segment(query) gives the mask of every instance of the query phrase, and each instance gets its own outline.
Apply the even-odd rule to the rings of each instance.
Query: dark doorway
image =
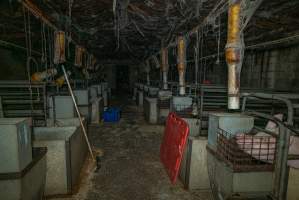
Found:
[[[129,70],[128,66],[118,66],[117,68],[117,72],[116,81],[117,89],[116,93],[120,94],[127,93],[130,91],[129,87],[130,83],[129,76]]]

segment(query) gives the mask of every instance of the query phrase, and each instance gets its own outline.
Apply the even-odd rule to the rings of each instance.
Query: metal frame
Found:
[[[268,94],[254,93],[252,94],[243,94],[244,97],[242,107],[242,112],[249,115],[253,116],[260,117],[270,120],[276,123],[279,127],[278,145],[277,156],[275,167],[275,175],[273,191],[272,198],[279,200],[285,200],[287,195],[288,181],[289,169],[287,164],[288,158],[289,146],[290,136],[291,134],[299,136],[299,132],[293,127],[294,123],[294,107],[297,108],[297,104],[293,104],[291,100],[299,100],[299,95],[281,94]],[[288,117],[286,122],[283,122],[270,115],[254,111],[250,111],[246,110],[246,105],[248,98],[272,99],[280,101],[286,104],[288,113],[287,114]]]
[[[38,123],[39,120],[45,122],[41,126],[46,126],[47,111],[46,84],[44,83],[31,83],[27,81],[0,81],[0,95],[2,102],[3,111],[4,117],[32,117],[35,126],[40,126],[41,124]],[[20,105],[20,109],[12,109],[8,106],[12,104],[16,104]],[[42,109],[33,109],[37,105],[42,105]],[[7,112],[14,112],[8,115]]]
[[[248,102],[249,99],[254,99],[258,101],[269,100],[273,101],[274,100],[280,102],[281,104],[285,104],[285,106],[287,109],[287,125],[294,126],[294,125],[298,125],[295,120],[296,119],[296,115],[295,109],[298,109],[299,107],[298,100],[299,102],[299,96],[298,94],[278,93],[271,94],[259,93],[243,93],[242,95],[243,99],[242,106],[242,111],[248,110],[248,108],[250,105]]]

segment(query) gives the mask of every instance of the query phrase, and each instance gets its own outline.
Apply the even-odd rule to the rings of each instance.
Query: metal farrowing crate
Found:
[[[161,109],[169,109],[170,108],[170,104],[171,100],[170,98],[166,99],[162,99],[158,98],[158,108]]]
[[[277,141],[274,137],[265,134],[256,136],[249,133],[243,133],[232,135],[223,130],[219,129],[217,136],[217,141],[216,156],[228,164],[233,170],[237,172],[260,171],[271,171],[274,169],[274,165],[276,156]]]

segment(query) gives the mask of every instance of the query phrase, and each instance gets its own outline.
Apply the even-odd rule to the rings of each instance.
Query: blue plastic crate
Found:
[[[118,122],[120,119],[120,109],[118,108],[108,108],[108,109],[104,111],[103,116],[104,122]]]

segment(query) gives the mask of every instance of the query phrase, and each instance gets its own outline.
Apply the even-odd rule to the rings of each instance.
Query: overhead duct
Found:
[[[168,83],[167,85],[168,79],[167,81],[168,77],[168,72],[169,68],[168,59],[168,49],[166,48],[162,48],[161,53],[161,62],[162,66],[161,68],[163,76],[163,89],[166,90],[168,89]]]
[[[63,63],[66,61],[65,54],[65,32],[61,31],[55,31],[54,35],[55,39],[54,50],[55,48],[54,57],[54,64],[58,64]]]
[[[244,49],[243,35],[241,31],[241,0],[229,0],[228,19],[228,29],[226,49],[226,60],[228,67],[228,109],[239,109],[240,105],[240,75],[242,64],[243,59]]]
[[[183,36],[178,36],[177,43],[177,64],[178,62],[177,66],[179,75],[179,95],[183,96],[184,94],[185,96],[185,80],[186,62],[186,45],[185,40]]]
[[[76,45],[75,54],[75,61],[74,65],[78,67],[82,67],[83,55],[83,54],[85,50],[84,48],[78,45]]]

